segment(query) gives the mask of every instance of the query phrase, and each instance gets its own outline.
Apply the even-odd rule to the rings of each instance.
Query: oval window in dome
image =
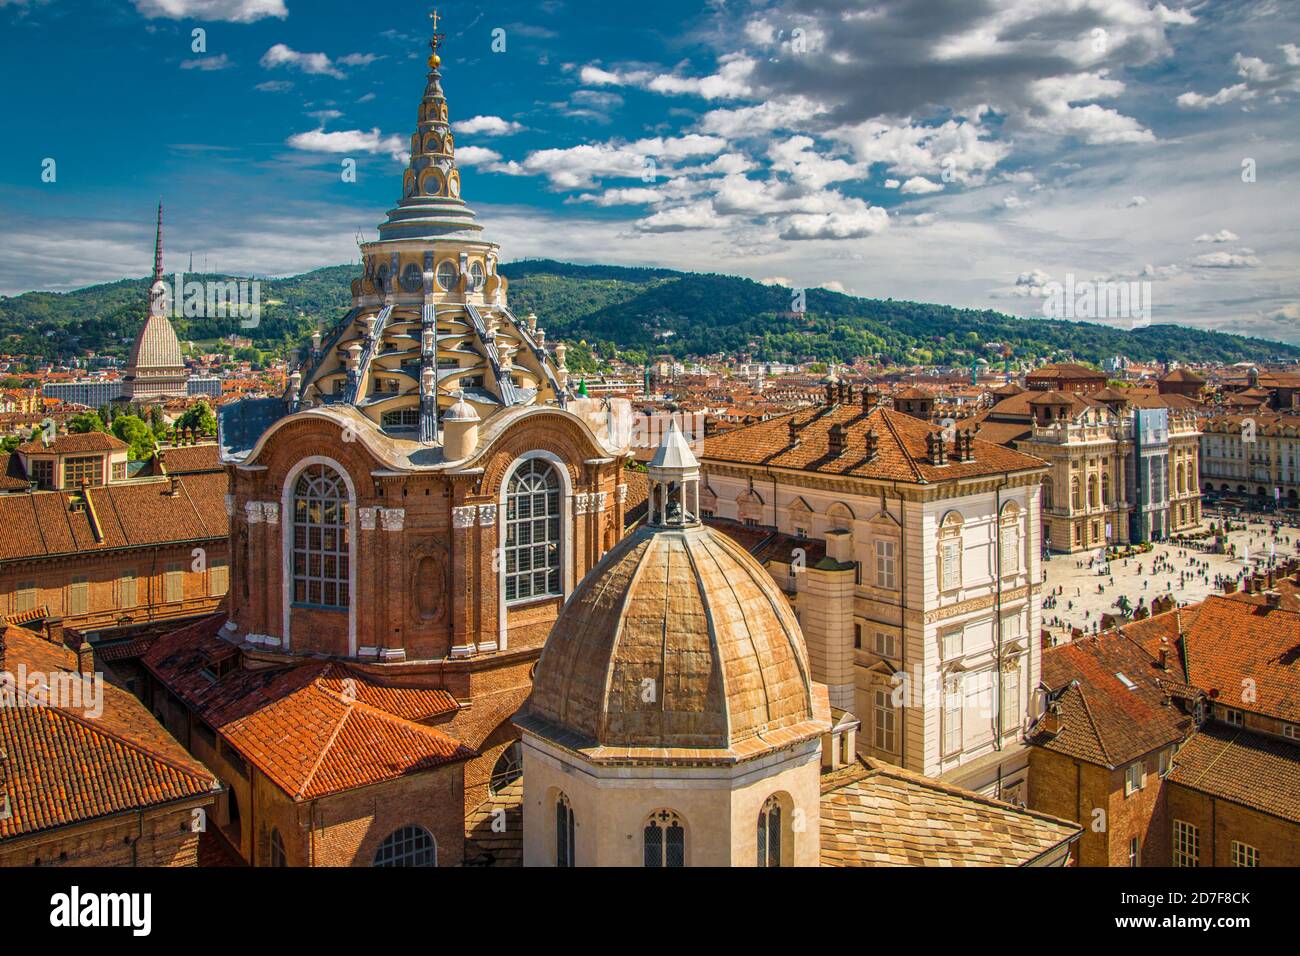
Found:
[[[458,270],[454,261],[449,259],[445,259],[438,265],[436,273],[438,284],[444,291],[448,291],[452,289],[456,283],[458,275]]]
[[[476,261],[471,265],[470,270],[471,285],[473,290],[477,291],[483,288],[485,281],[485,274],[483,264]]]

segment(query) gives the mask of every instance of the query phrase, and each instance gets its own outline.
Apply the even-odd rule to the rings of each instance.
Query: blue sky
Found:
[[[1034,314],[1050,281],[1150,281],[1153,319],[1300,341],[1300,232],[1294,225],[1300,182],[1300,4],[1278,0],[882,0],[721,0],[654,4],[547,0],[543,2],[443,3],[444,73],[467,198],[509,259],[537,256],[743,274],[759,280]],[[357,231],[368,237],[395,201],[424,78],[429,4],[389,0],[0,0],[6,148],[0,151],[0,293],[70,288],[149,271],[153,203],[166,200],[168,267],[207,263],[223,271],[278,276],[355,259]],[[340,177],[343,159],[357,161],[357,182]],[[56,160],[57,181],[41,182],[44,160]],[[206,51],[194,52],[193,30],[205,30]]]

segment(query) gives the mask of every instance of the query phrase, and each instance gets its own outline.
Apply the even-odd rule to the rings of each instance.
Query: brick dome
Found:
[[[679,527],[652,524],[623,539],[576,589],[553,628],[537,668],[532,693],[515,722],[535,733],[575,749],[595,747],[628,750],[691,751],[691,758],[707,759],[711,750],[749,757],[821,732],[814,714],[813,691],[802,634],[786,600],[764,568],[735,541],[692,520]]]

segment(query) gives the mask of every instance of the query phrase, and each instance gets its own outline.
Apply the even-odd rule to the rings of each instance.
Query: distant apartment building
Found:
[[[1041,380],[1072,384],[1072,389],[1021,390],[1015,387],[1000,389],[1001,401],[979,416],[979,436],[1045,460],[1051,468],[1042,485],[1043,541],[1051,551],[1070,553],[1116,544],[1154,541],[1198,528],[1202,522],[1198,467],[1200,435],[1195,403],[1181,395],[1155,393],[1148,390],[1101,388],[1090,390],[1098,381],[1070,371],[1060,375],[1048,368],[1037,370]]]
[[[165,449],[145,464],[128,462],[128,445],[109,434],[93,432],[30,442],[0,457],[0,526],[7,531],[0,539],[0,615],[23,620],[55,619],[100,641],[152,622],[188,618],[215,612],[228,589],[229,522],[225,504],[227,480],[214,444]]]
[[[791,601],[806,638],[814,679],[828,685],[832,705],[862,718],[857,752],[988,795],[1023,801],[1027,758],[1020,741],[1039,676],[1041,597],[1038,487],[1046,466],[1039,459],[959,433],[945,439],[944,429],[878,404],[870,391],[857,403],[830,385],[827,404],[707,438],[702,459],[705,481],[699,506],[705,516],[757,554]]]
[[[1300,506],[1300,415],[1262,411],[1257,413],[1213,416],[1202,422],[1200,444],[1200,479],[1204,493],[1226,494],[1270,499],[1292,508]]]

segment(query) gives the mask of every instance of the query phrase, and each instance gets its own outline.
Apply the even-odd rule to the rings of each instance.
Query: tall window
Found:
[[[943,720],[942,734],[943,750],[945,756],[959,753],[962,748],[962,725],[963,707],[961,685],[958,680],[950,680],[945,685],[942,716]]]
[[[1078,511],[1082,509],[1081,485],[1077,476],[1070,478],[1070,488],[1071,510]]]
[[[670,810],[655,811],[646,822],[643,832],[643,859],[645,867],[684,867],[685,853],[685,831],[677,814]]]
[[[1101,497],[1103,506],[1111,504],[1111,482],[1109,473],[1103,473],[1101,480]]]
[[[437,863],[436,844],[431,834],[421,826],[405,826],[391,834],[385,839],[376,852],[373,863],[373,867],[435,867]]]
[[[1232,840],[1231,849],[1232,864],[1236,867],[1259,867],[1259,851],[1256,847]]]
[[[1196,826],[1181,820],[1174,820],[1173,825],[1173,866],[1178,867],[1199,867],[1199,832]]]
[[[1020,552],[1019,529],[1012,518],[1009,523],[1004,523],[1001,529],[1001,570],[1004,575],[1018,572]]]
[[[505,593],[507,601],[524,600],[561,594],[560,571],[560,483],[555,470],[544,461],[533,459],[522,465],[510,480],[507,492],[505,563],[506,567]]]
[[[757,819],[757,867],[779,867],[781,863],[781,808],[774,794],[764,802]]]
[[[271,867],[287,867],[287,858],[283,841],[280,833],[277,828],[272,828],[270,839],[269,858],[269,863]]]
[[[1138,867],[1140,859],[1140,847],[1139,838],[1135,836],[1130,839],[1129,843],[1128,858],[1130,867]]]
[[[348,607],[350,602],[349,585],[350,542],[349,535],[349,506],[347,488],[341,476],[331,468],[319,464],[308,467],[299,477],[294,490],[293,512],[293,603],[335,608]]]
[[[876,689],[873,693],[873,744],[875,749],[891,753],[897,752],[896,710],[893,705],[892,692],[888,689]]]
[[[1054,491],[1052,482],[1050,478],[1045,478],[1042,483],[1041,500],[1041,506],[1043,510],[1051,510],[1054,506]]]
[[[88,591],[89,587],[88,578],[83,576],[72,577],[68,592],[68,602],[67,613],[71,615],[85,615],[88,611]]]
[[[128,570],[123,572],[119,580],[119,607],[125,609],[135,607],[138,603],[137,580],[133,570]]]
[[[960,540],[948,540],[941,545],[941,589],[947,591],[959,587],[961,582],[961,545]]]
[[[1011,733],[1019,730],[1021,723],[1021,716],[1019,698],[1019,671],[1018,662],[1014,662],[1012,669],[1002,671],[1001,697],[1002,729],[1003,734]]]
[[[875,583],[877,587],[892,590],[896,589],[896,541],[884,539],[877,539],[874,544],[875,554]]]
[[[567,868],[575,866],[575,837],[574,814],[568,799],[564,794],[559,794],[556,803],[556,845],[557,851],[556,866]]]

